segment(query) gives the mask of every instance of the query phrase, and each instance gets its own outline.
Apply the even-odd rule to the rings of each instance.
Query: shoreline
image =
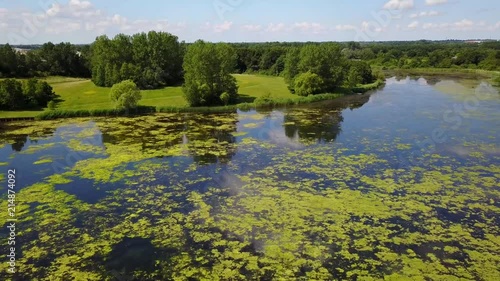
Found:
[[[113,109],[77,110],[65,109],[47,110],[30,115],[30,111],[20,111],[15,116],[9,115],[2,117],[2,112],[0,112],[0,123],[4,123],[12,121],[32,119],[37,120],[49,120],[63,118],[92,117],[133,116],[161,113],[218,113],[231,112],[236,110],[269,109],[286,106],[294,106],[328,100],[332,100],[353,94],[362,93],[378,89],[385,85],[385,80],[379,79],[371,84],[367,84],[351,89],[340,89],[338,93],[328,93],[305,97],[301,97],[293,99],[289,98],[272,98],[261,101],[249,103],[245,102],[232,105],[224,106],[192,107],[186,106],[140,106],[133,110],[126,111]],[[489,82],[494,83],[493,79],[500,76],[500,71],[492,71],[477,69],[443,68],[423,68],[403,69],[399,68],[391,69],[385,69],[373,67],[383,72],[388,77],[404,75],[409,76],[444,76],[460,78],[477,78],[488,79]],[[3,111],[8,113],[12,113],[17,111]]]
[[[223,106],[196,107],[160,106],[156,107],[152,106],[138,106],[137,108],[129,110],[104,109],[92,110],[60,110],[44,111],[34,116],[0,117],[0,123],[5,123],[20,120],[26,120],[26,118],[32,118],[35,120],[51,120],[65,118],[92,117],[111,117],[138,116],[159,113],[218,113],[231,112],[239,109],[245,111],[255,109],[263,109],[267,108],[272,109],[277,107],[290,106],[294,106],[328,100],[333,100],[344,96],[348,96],[353,94],[364,93],[378,89],[385,85],[385,80],[380,79],[370,84],[366,84],[352,89],[344,89],[336,93],[331,93],[321,94],[293,99],[287,98],[273,98],[261,101],[249,103],[241,103],[233,105]]]
[[[399,68],[389,69],[385,69],[379,68],[384,74],[395,75],[421,75],[438,76],[442,75],[474,78],[474,77],[489,78],[493,78],[500,75],[500,71],[493,71],[478,69],[471,69],[449,68],[417,68],[407,69]]]

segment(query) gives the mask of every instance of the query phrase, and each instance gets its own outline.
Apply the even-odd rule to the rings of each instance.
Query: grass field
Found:
[[[58,103],[57,109],[69,110],[90,109],[109,109],[114,107],[109,96],[110,88],[97,87],[91,81],[87,79],[60,77],[50,77],[45,79],[53,88],[55,93],[60,96],[61,102]],[[290,93],[287,88],[283,78],[257,75],[239,75],[234,75],[237,80],[241,97],[241,102],[252,102],[256,98],[269,93],[276,98],[289,98],[294,99],[299,97]],[[162,89],[142,91],[142,99],[139,105],[166,107],[170,106],[177,107],[185,107],[187,104],[184,99],[181,87],[167,87]],[[44,111],[0,111],[0,117],[33,117]]]

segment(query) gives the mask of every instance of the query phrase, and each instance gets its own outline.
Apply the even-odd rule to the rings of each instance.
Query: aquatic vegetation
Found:
[[[52,147],[56,145],[56,143],[46,143],[48,144],[36,145],[31,145],[26,149],[21,152],[23,154],[33,154],[44,150]]]
[[[232,136],[237,137],[241,137],[249,134],[247,133],[249,132],[235,132],[230,134],[232,134]]]
[[[84,141],[75,139],[71,139],[70,141],[66,143],[67,147],[73,151],[84,152],[92,153],[96,154],[100,154],[104,153],[104,148],[101,146],[93,144],[87,141]]]
[[[256,128],[262,125],[264,123],[246,123],[248,124],[244,124],[243,127],[246,128]]]
[[[388,107],[380,108],[359,95],[359,100],[354,99],[260,113],[255,112],[208,114],[161,114],[150,116],[68,120],[60,123],[37,123],[2,133],[1,138],[13,139],[19,135],[31,139],[30,131],[37,135],[45,126],[56,132],[39,139],[41,144],[33,143],[14,159],[31,159],[23,169],[33,171],[65,161],[61,169],[40,177],[35,184],[19,187],[17,213],[19,228],[18,238],[23,256],[19,258],[19,278],[29,280],[114,280],[117,274],[141,280],[498,280],[500,276],[500,223],[499,154],[492,127],[497,121],[480,118],[481,126],[475,126],[473,135],[467,125],[452,134],[446,144],[427,151],[419,146],[420,135],[410,130],[407,121],[414,117],[432,129],[437,122],[433,117],[410,113],[401,123],[377,116]],[[0,278],[4,277],[7,264],[1,263]],[[6,221],[7,213],[0,211],[0,220]],[[426,98],[409,93],[404,98]],[[0,208],[6,209],[8,201],[2,200]],[[483,114],[498,108],[490,105]]]
[[[43,164],[52,163],[53,161],[53,159],[49,158],[41,158],[41,159],[34,162],[33,164],[35,165],[39,165]]]

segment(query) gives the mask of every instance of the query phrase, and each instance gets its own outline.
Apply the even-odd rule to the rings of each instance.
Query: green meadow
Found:
[[[60,96],[60,101],[57,105],[57,109],[65,110],[98,109],[108,109],[115,108],[109,97],[110,88],[98,87],[91,80],[78,78],[56,77],[49,77],[45,79],[53,88],[55,93]],[[286,98],[295,99],[299,97],[290,93],[287,88],[283,78],[270,76],[254,75],[235,74],[239,87],[239,92],[241,96],[241,102],[253,102],[254,99],[269,93],[274,98]],[[142,99],[139,104],[147,106],[168,107],[185,107],[187,104],[183,96],[182,88],[180,87],[167,87],[160,89],[142,91]],[[41,110],[35,110],[31,111],[0,111],[0,117],[6,118],[13,117],[33,117],[44,111]]]

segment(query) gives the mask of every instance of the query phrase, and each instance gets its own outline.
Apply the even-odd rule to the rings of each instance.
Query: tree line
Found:
[[[69,43],[61,43],[56,45],[50,42],[42,45],[39,49],[29,50],[22,52],[18,51],[8,44],[0,46],[0,78],[27,78],[49,76],[57,76],[80,77],[88,78],[91,74],[89,66],[90,46],[78,47]]]
[[[37,108],[43,108],[48,106],[56,97],[51,86],[45,81],[41,81],[34,78],[21,81],[14,79],[8,79],[0,80],[0,110],[13,110]]]
[[[179,42],[177,37],[168,33],[152,31],[148,33],[141,33],[131,36],[120,34],[111,39],[106,36],[99,36],[91,46],[90,51],[90,64],[92,77],[92,81],[98,86],[109,87],[121,81],[128,80],[133,80],[141,89],[150,89],[181,84],[183,76],[182,69],[182,65],[185,52],[184,45]]]
[[[183,72],[182,65],[188,46],[193,45],[183,42],[179,42],[177,37],[168,33],[152,31],[148,33],[140,33],[131,36],[120,34],[111,39],[100,35],[92,45],[73,45],[69,43],[54,44],[49,42],[36,49],[25,52],[18,52],[8,44],[0,46],[0,77],[9,78],[19,78],[49,76],[53,75],[92,78],[97,85],[110,87],[118,81],[131,79],[142,88],[152,88],[183,83]],[[353,42],[337,43],[346,59],[367,61],[370,65],[376,65],[388,68],[405,68],[426,67],[500,70],[500,41],[489,41],[478,44],[468,44],[461,41],[438,42],[421,40],[408,42],[375,42],[365,43]],[[226,43],[235,50],[236,62],[232,69],[233,73],[255,73],[280,76],[284,74],[286,57],[291,50],[308,45],[321,45],[333,43],[305,43],[301,42],[291,43],[267,42],[269,43]]]
[[[110,87],[122,81],[131,81],[140,89],[151,89],[182,84],[186,99],[191,106],[226,104],[237,102],[237,84],[231,73],[256,73],[284,77],[291,92],[303,96],[331,92],[341,87],[352,87],[373,82],[377,77],[373,74],[371,66],[375,65],[386,69],[426,67],[483,69],[490,70],[500,70],[500,42],[494,41],[477,44],[467,44],[463,42],[438,42],[428,41],[406,42],[372,42],[368,43],[350,42],[341,43],[327,42],[321,43],[301,42],[281,43],[277,42],[261,43],[208,43],[201,40],[190,44],[180,42],[176,36],[168,33],[151,31],[147,33],[139,33],[131,36],[120,34],[112,38],[100,36],[90,45],[77,46],[66,43],[55,44],[47,43],[32,51],[20,52],[8,45],[0,46],[0,77],[36,77],[54,75],[91,78],[97,86]]]

